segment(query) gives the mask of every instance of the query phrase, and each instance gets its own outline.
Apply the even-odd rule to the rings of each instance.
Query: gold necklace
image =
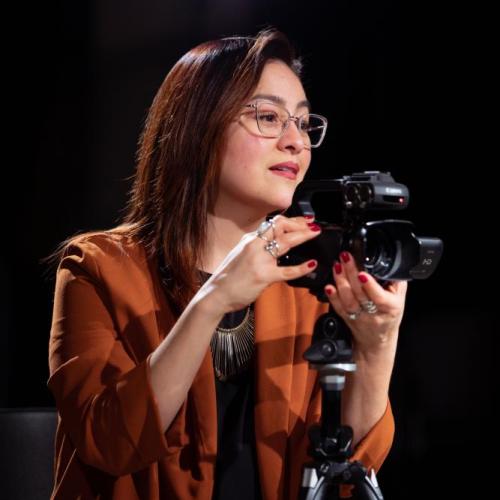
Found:
[[[219,380],[224,381],[233,376],[245,370],[248,366],[252,358],[255,349],[254,342],[254,332],[255,328],[254,313],[250,304],[247,309],[244,319],[239,325],[233,328],[225,328],[218,326],[213,335],[210,343],[215,374]]]

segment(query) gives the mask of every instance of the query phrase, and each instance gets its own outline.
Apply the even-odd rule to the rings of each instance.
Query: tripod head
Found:
[[[357,370],[352,358],[352,341],[350,331],[340,317],[335,313],[330,305],[329,311],[318,318],[315,324],[311,347],[304,353],[304,357],[310,364],[311,368],[318,370],[322,396],[322,410],[321,425],[312,426],[309,432],[310,445],[309,454],[314,460],[304,465],[301,489],[298,497],[302,500],[335,500],[340,498],[340,489],[342,485],[353,485],[353,498],[363,500],[383,500],[382,494],[378,486],[374,470],[369,476],[365,467],[359,462],[349,462],[352,452],[353,431],[351,427],[341,425],[341,392],[344,388],[346,374]]]

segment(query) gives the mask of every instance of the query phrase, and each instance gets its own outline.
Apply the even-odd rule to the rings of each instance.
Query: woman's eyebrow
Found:
[[[286,104],[284,99],[278,96],[270,94],[257,94],[252,97],[251,100],[258,99],[265,99],[285,107]],[[301,101],[297,104],[296,108],[307,107],[309,111],[311,109],[311,105],[309,101],[307,100],[302,100],[304,101]]]

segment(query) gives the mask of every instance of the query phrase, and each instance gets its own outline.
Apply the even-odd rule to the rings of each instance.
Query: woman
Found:
[[[50,373],[49,386],[54,395],[60,417],[57,433],[54,499],[81,498],[151,499],[162,498],[250,498],[285,499],[297,497],[308,442],[307,427],[319,420],[321,395],[315,370],[310,370],[302,355],[310,343],[315,319],[328,309],[305,289],[288,286],[285,281],[309,274],[318,263],[312,261],[289,267],[277,267],[276,257],[321,233],[314,221],[277,215],[266,227],[260,226],[269,214],[283,212],[290,205],[295,188],[302,181],[311,161],[311,149],[321,143],[327,126],[324,117],[309,115],[309,104],[299,77],[301,67],[284,35],[269,29],[253,38],[236,37],[200,44],[181,58],[167,76],[152,104],[141,140],[137,171],[125,222],[117,228],[76,237],[64,246],[57,276],[49,355]],[[343,395],[343,422],[354,429],[355,456],[368,468],[378,469],[390,449],[394,423],[388,402],[388,388],[404,304],[406,283],[395,283],[384,289],[368,274],[360,272],[347,252],[335,266],[335,283],[326,287],[331,303],[352,329],[358,370],[348,378]],[[363,314],[361,305],[371,299],[377,306],[376,314]]]

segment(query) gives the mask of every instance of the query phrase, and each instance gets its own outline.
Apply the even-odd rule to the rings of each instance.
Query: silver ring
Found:
[[[363,311],[362,309],[357,310],[359,311],[353,312],[347,312],[347,315],[350,320],[356,320]]]
[[[274,242],[275,234],[275,224],[273,220],[269,220],[271,221],[266,221],[262,222],[257,230],[257,236],[265,241],[270,242],[270,240],[266,237],[264,235],[271,227],[273,230],[273,240]]]
[[[265,246],[265,250],[269,252],[275,259],[277,259],[279,255],[278,256],[279,249],[279,245],[276,240],[272,239],[274,240],[268,242]]]
[[[379,311],[378,310],[377,306],[373,301],[369,300],[361,303],[361,306],[362,310],[369,314],[375,314]]]

